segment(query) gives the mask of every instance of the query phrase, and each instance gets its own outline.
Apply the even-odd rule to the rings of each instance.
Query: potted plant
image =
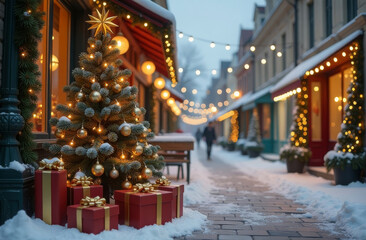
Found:
[[[227,146],[228,151],[235,151],[236,146],[236,142],[228,141]]]
[[[244,149],[248,154],[250,158],[254,158],[259,156],[263,148],[261,141],[259,123],[257,116],[255,113],[253,113],[249,127],[248,138],[248,140],[245,144]]]
[[[360,181],[361,177],[361,170],[365,167],[366,161],[366,153],[354,154],[349,152],[345,153],[342,151],[338,151],[330,150],[324,157],[325,164],[326,165],[328,173],[332,168],[334,172],[335,182],[336,185],[347,185],[351,182]]]
[[[242,156],[243,155],[247,155],[248,154],[245,148],[245,145],[247,141],[245,138],[242,138],[238,140],[236,146],[237,150],[241,151]]]
[[[308,162],[311,156],[311,152],[308,148],[302,147],[291,146],[291,144],[287,144],[281,148],[280,151],[280,159],[286,161],[287,171],[289,173],[303,173],[305,164]]]

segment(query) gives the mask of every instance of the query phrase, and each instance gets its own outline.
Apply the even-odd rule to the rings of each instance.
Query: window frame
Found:
[[[314,46],[315,40],[314,35],[315,31],[314,26],[314,2],[312,2],[307,5],[308,12],[309,26],[308,31],[309,29],[309,49],[313,48]]]
[[[325,33],[326,37],[330,36],[332,34],[333,22],[332,14],[333,8],[332,0],[325,0]]]

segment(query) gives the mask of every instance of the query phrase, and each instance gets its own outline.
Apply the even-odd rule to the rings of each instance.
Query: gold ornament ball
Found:
[[[131,133],[131,128],[130,126],[126,124],[126,125],[122,127],[120,131],[123,136],[129,136]]]
[[[113,92],[118,93],[120,92],[122,88],[120,84],[116,83],[112,86],[112,88]]]
[[[77,136],[82,139],[86,137],[87,137],[88,133],[87,130],[86,130],[83,128],[79,129],[77,132]]]
[[[126,180],[123,182],[122,183],[122,189],[127,190],[133,189],[132,188],[132,183],[130,181]]]
[[[64,138],[65,136],[65,135],[64,131],[60,129],[56,129],[55,134],[56,137],[60,138]]]
[[[136,108],[135,107],[134,112],[136,116],[140,116],[142,113],[142,112],[140,108]]]
[[[84,93],[80,91],[81,92],[76,93],[75,98],[76,101],[79,102],[83,100],[85,95],[84,94]]]
[[[147,179],[153,176],[151,175],[153,174],[151,169],[146,167],[142,170],[142,176]]]
[[[104,169],[103,165],[101,165],[97,160],[97,163],[92,166],[92,174],[98,177],[102,175],[103,175],[104,171]]]
[[[119,173],[117,169],[114,168],[110,171],[109,176],[113,179],[115,179],[119,177]]]
[[[143,152],[143,147],[141,145],[137,145],[133,151],[134,154],[138,156],[142,154]]]
[[[89,96],[89,98],[91,101],[95,103],[101,101],[102,99],[102,98],[101,94],[97,91],[92,91]]]
[[[96,185],[100,185],[102,183],[101,178],[96,178],[94,181],[95,186]]]

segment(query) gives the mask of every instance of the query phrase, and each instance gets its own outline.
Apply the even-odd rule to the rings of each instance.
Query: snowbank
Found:
[[[221,149],[215,149],[216,156],[222,160],[232,165],[241,171],[269,185],[273,191],[280,193],[287,197],[307,206],[307,210],[319,218],[334,222],[353,237],[359,239],[366,239],[366,223],[365,219],[366,213],[366,185],[359,182],[351,184],[347,186],[333,186],[330,181],[307,174],[288,174],[284,163],[280,162],[270,162],[262,160],[261,158],[251,159],[245,156],[241,156],[239,152],[228,152]]]
[[[34,167],[28,164],[24,164],[14,160],[15,161],[13,161],[9,163],[9,167],[4,167],[0,165],[0,169],[12,169],[18,171],[22,173],[27,169],[30,168],[33,173],[35,171]]]
[[[0,227],[0,239],[23,240],[58,240],[63,239],[74,240],[100,240],[121,239],[146,240],[144,239],[155,240],[161,240],[172,239],[176,237],[189,234],[196,230],[200,230],[207,218],[202,214],[197,211],[194,211],[190,209],[184,208],[184,216],[162,226],[152,225],[154,226],[147,226],[139,230],[130,227],[119,225],[119,230],[105,231],[97,235],[81,233],[76,229],[68,229],[68,228],[56,225],[48,225],[39,219],[30,218],[23,210],[19,211],[17,215],[5,222],[5,224]]]

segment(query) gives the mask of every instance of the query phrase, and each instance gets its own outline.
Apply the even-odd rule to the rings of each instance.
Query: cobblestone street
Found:
[[[296,239],[348,239],[332,223],[319,220],[304,210],[305,206],[298,204],[291,200],[287,199],[283,196],[272,191],[265,184],[250,178],[217,158],[214,153],[211,161],[206,161],[204,149],[199,150],[200,161],[205,165],[215,178],[213,180],[218,189],[211,192],[211,202],[203,204],[187,206],[198,211],[208,216],[209,223],[206,227],[205,231],[199,231],[195,232],[191,235],[176,239],[225,239],[262,240],[271,239],[275,240]],[[332,233],[327,229],[333,229]]]

